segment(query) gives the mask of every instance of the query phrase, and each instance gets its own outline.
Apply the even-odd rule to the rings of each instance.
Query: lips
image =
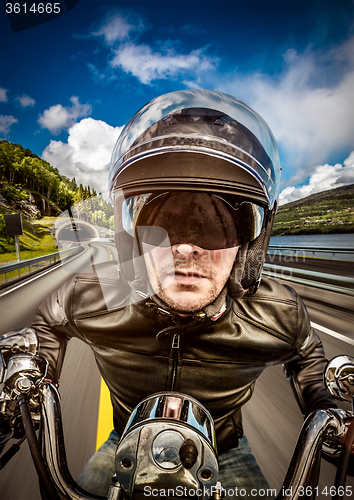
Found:
[[[176,281],[182,284],[191,285],[197,284],[208,278],[205,274],[197,272],[198,271],[192,270],[184,270],[176,269],[174,274],[175,278],[175,282]]]
[[[175,276],[179,275],[180,276],[191,277],[206,278],[206,276],[200,273],[193,271],[184,271],[176,270],[175,272]]]

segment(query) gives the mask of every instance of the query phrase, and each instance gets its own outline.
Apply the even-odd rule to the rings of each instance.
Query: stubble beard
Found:
[[[220,293],[219,288],[219,283],[215,278],[214,273],[205,267],[199,262],[197,263],[193,260],[174,260],[174,271],[178,270],[179,271],[187,270],[193,273],[199,273],[208,277],[205,278],[212,286],[205,291],[201,297],[195,297],[191,296],[181,307],[180,300],[172,298],[169,292],[169,287],[172,286],[176,287],[176,292],[179,293],[193,293],[198,291],[198,285],[173,284],[163,288],[160,280],[158,280],[158,297],[162,300],[172,309],[178,313],[193,313],[201,310],[205,307],[213,302],[217,298]],[[164,268],[160,269],[161,274],[168,272],[168,269]]]
[[[204,297],[196,298],[190,298],[189,304],[187,303],[180,307],[180,301],[176,300],[170,297],[162,288],[157,295],[164,302],[172,309],[178,313],[193,313],[201,310],[205,307],[213,302],[217,297],[220,293],[215,288],[209,289],[207,293],[202,296]],[[187,286],[184,284],[182,293],[187,292],[192,292],[196,287],[192,285]]]

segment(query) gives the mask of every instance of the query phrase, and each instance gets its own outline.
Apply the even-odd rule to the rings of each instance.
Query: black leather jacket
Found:
[[[234,301],[228,297],[226,311],[216,320],[201,314],[187,321],[163,310],[150,298],[142,299],[119,281],[115,265],[103,265],[98,274],[79,274],[68,281],[40,305],[32,325],[40,340],[40,353],[50,362],[49,377],[58,382],[67,342],[72,336],[81,339],[92,348],[100,371],[111,392],[116,430],[121,433],[132,409],[145,397],[158,391],[173,390],[191,395],[206,406],[214,418],[219,452],[236,446],[242,433],[241,408],[251,397],[256,380],[267,366],[283,364],[302,412],[306,414],[315,409],[337,406],[323,384],[323,373],[326,363],[321,342],[316,333],[311,329],[304,304],[293,289],[269,279],[263,279],[260,287],[254,295]]]

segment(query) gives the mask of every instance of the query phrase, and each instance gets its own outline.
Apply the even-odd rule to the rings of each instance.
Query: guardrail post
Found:
[[[41,262],[47,262],[47,264],[43,267],[48,267],[48,263],[52,266],[52,262],[56,262],[77,253],[81,253],[84,249],[80,246],[73,249],[69,249],[65,250],[44,256],[26,260],[15,264],[7,264],[4,266],[0,266],[0,275],[4,275],[5,279],[5,284],[6,286],[9,282],[16,281],[21,278],[21,269],[28,268],[28,274],[32,274],[40,270],[43,266],[39,266]],[[16,277],[10,281],[7,274],[18,271],[18,278]],[[33,266],[36,266],[36,270],[31,271]]]

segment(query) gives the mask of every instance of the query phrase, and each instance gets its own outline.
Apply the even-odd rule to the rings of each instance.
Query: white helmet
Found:
[[[228,246],[241,245],[228,283],[230,295],[235,299],[246,293],[254,293],[258,287],[263,263],[277,206],[280,172],[279,154],[273,134],[262,118],[244,103],[231,96],[219,92],[198,89],[173,92],[152,100],[137,112],[125,126],[117,142],[112,155],[109,180],[110,193],[115,205],[116,240],[121,270],[128,282],[138,284],[142,266],[137,265],[136,257],[143,252],[139,241],[140,227],[149,225],[146,207],[158,213],[186,198],[200,205],[213,207],[207,213],[224,225],[230,212],[237,232],[226,239],[215,237],[212,244],[209,225],[196,219],[195,211],[189,211],[190,224],[185,227],[203,228],[199,235],[206,248],[224,248]],[[159,237],[154,232],[154,243],[160,244],[167,233],[171,237],[172,222],[164,223],[160,216],[159,223],[164,230]]]

